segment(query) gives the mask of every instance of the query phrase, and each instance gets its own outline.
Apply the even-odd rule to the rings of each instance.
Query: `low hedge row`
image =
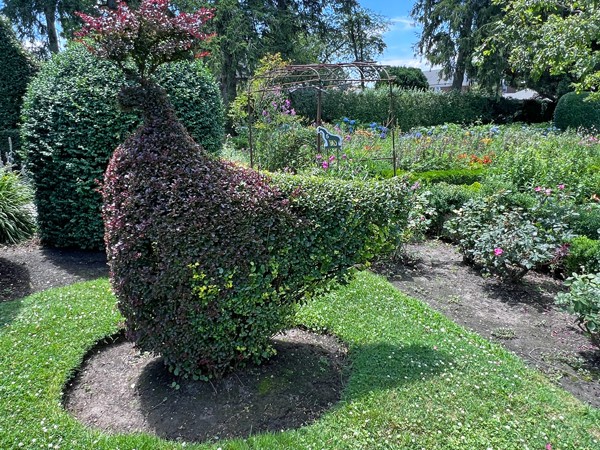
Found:
[[[600,241],[591,239],[585,236],[580,236],[572,240],[568,255],[565,264],[568,276],[575,272],[576,273],[596,273],[600,272]]]
[[[422,172],[416,172],[408,173],[409,181],[414,182],[419,181],[420,183],[427,184],[445,183],[455,185],[469,185],[481,181],[486,171],[485,169],[457,169],[453,170],[441,170]],[[393,177],[393,170],[383,170],[377,175],[382,178],[389,178]],[[402,175],[406,172],[397,171],[397,175]]]
[[[552,120],[553,109],[538,101],[528,101],[525,105],[522,101],[483,96],[472,92],[463,93],[455,92],[436,92],[429,90],[408,90],[394,89],[394,119],[399,129],[408,130],[416,126],[432,126],[447,123],[473,123],[479,120],[485,123],[508,123],[516,121],[531,122],[542,122]],[[389,89],[366,89],[362,91],[345,91],[331,88],[322,98],[322,119],[327,122],[334,123],[345,116],[364,124],[373,122],[386,123],[389,118]],[[315,90],[297,90],[289,96],[296,112],[312,121],[316,120],[317,98]]]

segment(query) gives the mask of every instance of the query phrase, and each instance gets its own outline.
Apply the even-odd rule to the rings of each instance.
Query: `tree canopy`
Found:
[[[518,75],[531,77],[534,82],[539,82],[548,74],[563,80],[565,75],[576,82],[574,86],[579,90],[593,90],[590,99],[598,99],[600,95],[597,91],[600,80],[600,11],[596,0],[583,0],[576,2],[566,2],[558,0],[512,0],[507,3],[504,16],[494,25],[494,31],[479,47],[476,57],[476,63],[483,64],[499,55],[507,59],[513,71]]]

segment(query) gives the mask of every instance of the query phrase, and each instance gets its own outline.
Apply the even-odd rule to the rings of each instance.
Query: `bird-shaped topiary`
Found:
[[[268,340],[290,324],[296,304],[322,280],[343,276],[355,264],[383,246],[385,239],[398,224],[389,217],[406,219],[406,187],[397,182],[392,192],[377,185],[361,197],[363,185],[347,188],[320,183],[306,189],[315,201],[283,181],[285,194],[260,173],[211,156],[196,144],[176,118],[166,92],[151,78],[160,63],[188,57],[208,37],[197,30],[211,14],[204,10],[193,15],[175,14],[168,9],[167,0],[144,0],[137,12],[121,4],[118,11],[104,10],[99,19],[81,15],[86,24],[80,35],[91,51],[120,65],[136,84],[125,87],[118,97],[123,108],[139,108],[143,114],[143,125],[116,150],[106,172],[102,190],[107,250],[113,287],[126,322],[127,334],[141,350],[163,354],[165,364],[177,375],[199,379],[222,376],[226,371],[250,362],[259,362],[273,354]],[[330,206],[319,203],[320,192],[332,200]],[[354,239],[346,244],[342,241],[348,236]]]

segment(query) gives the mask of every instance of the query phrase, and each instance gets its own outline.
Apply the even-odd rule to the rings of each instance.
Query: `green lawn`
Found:
[[[312,425],[299,430],[259,436],[248,439],[185,447],[233,449],[259,448],[264,449],[380,448],[435,449],[547,449],[600,449],[600,411],[584,405],[525,366],[516,356],[451,322],[422,303],[400,293],[382,278],[361,272],[355,281],[312,301],[300,311],[299,322],[310,327],[334,333],[349,344],[352,372],[342,402]],[[100,449],[165,449],[183,446],[144,435],[112,435],[87,429],[69,416],[61,407],[61,390],[90,347],[98,340],[117,331],[120,317],[107,280],[97,280],[32,295],[24,300],[0,304],[0,449],[27,448]]]

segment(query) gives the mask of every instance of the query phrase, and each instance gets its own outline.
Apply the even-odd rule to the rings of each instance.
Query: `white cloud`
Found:
[[[415,26],[413,20],[407,16],[400,16],[390,19],[392,23],[389,31],[403,31],[414,30]]]
[[[414,67],[422,69],[423,71],[427,70],[427,71],[431,69],[431,65],[427,61],[416,59],[389,58],[391,59],[384,59],[378,62],[384,65],[395,66]]]

